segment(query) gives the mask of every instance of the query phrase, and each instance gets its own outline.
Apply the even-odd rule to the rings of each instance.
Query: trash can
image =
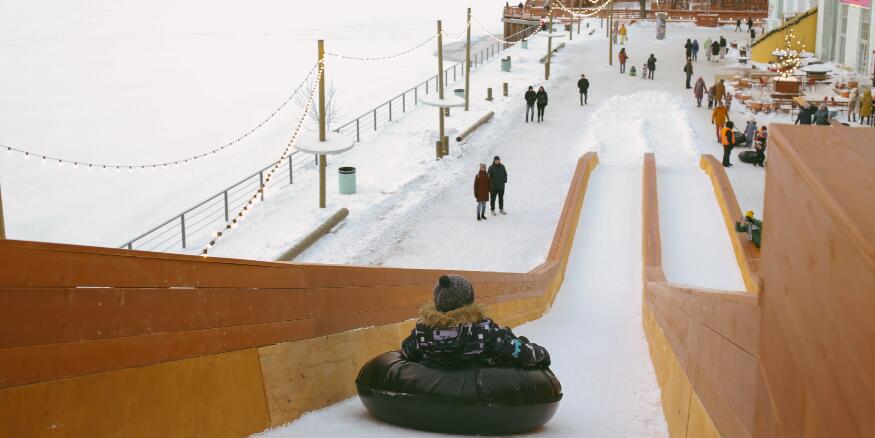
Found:
[[[338,169],[339,175],[339,194],[356,194],[356,167],[341,167]]]
[[[459,97],[464,98],[465,96],[465,89],[454,89],[454,94]]]
[[[511,57],[509,56],[506,58],[502,58],[501,61],[501,70],[504,72],[510,72],[511,68]]]
[[[521,42],[521,45],[522,49],[528,49],[528,40],[526,39]]]

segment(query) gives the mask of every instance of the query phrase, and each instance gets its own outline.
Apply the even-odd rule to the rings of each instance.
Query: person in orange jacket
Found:
[[[722,165],[725,167],[731,167],[730,158],[732,149],[737,142],[736,136],[734,130],[734,123],[731,121],[727,121],[721,131],[721,140],[724,150]]]
[[[722,101],[717,100],[715,103],[715,107],[712,113],[712,123],[715,124],[715,130],[717,138],[717,143],[722,143],[721,130],[729,119],[728,109],[724,106]]]

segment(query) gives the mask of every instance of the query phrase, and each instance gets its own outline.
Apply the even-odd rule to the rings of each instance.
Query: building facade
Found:
[[[872,31],[873,15],[871,4],[872,0],[818,0],[818,25],[816,55],[824,60],[838,62],[861,74],[872,76],[875,72],[875,35]]]

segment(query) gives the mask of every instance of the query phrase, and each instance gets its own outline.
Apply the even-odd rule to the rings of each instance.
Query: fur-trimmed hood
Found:
[[[484,308],[478,304],[474,303],[446,312],[441,312],[436,309],[434,302],[429,301],[420,306],[420,314],[422,323],[427,327],[436,328],[443,328],[456,326],[469,323],[476,323],[486,318]]]

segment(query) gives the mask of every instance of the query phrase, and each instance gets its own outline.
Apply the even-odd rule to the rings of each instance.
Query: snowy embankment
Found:
[[[494,0],[473,3],[460,0],[413,3],[401,0],[335,1],[327,8],[320,3],[267,0],[253,3],[227,0],[154,1],[140,4],[91,0],[72,2],[34,0],[0,2],[0,59],[9,60],[0,69],[0,143],[73,160],[137,164],[178,160],[223,145],[255,126],[283,102],[316,62],[316,39],[325,38],[327,51],[356,56],[379,56],[405,51],[436,34],[436,19],[442,19],[445,31],[456,36],[465,29],[466,7],[471,6],[478,21],[471,29],[477,44],[493,42],[485,35],[503,31],[498,16],[505,2]],[[0,153],[0,177],[9,238],[115,247],[192,206],[277,159],[290,137],[302,108],[294,98],[273,120],[231,148],[183,167],[141,172],[87,171],[12,154]],[[327,57],[328,83],[336,88],[340,111],[339,121],[346,122],[436,73],[434,41],[407,55],[379,62],[355,62]],[[457,53],[461,40],[447,41],[448,52]]]

